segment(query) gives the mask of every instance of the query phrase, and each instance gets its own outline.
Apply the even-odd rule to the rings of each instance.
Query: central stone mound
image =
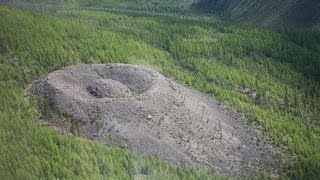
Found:
[[[76,124],[81,135],[88,138],[97,140],[105,144],[118,146],[127,148],[133,151],[149,155],[156,155],[160,158],[177,164],[192,165],[203,167],[214,168],[224,173],[237,176],[251,173],[256,174],[261,170],[275,172],[275,163],[268,144],[261,138],[252,132],[244,125],[243,121],[239,121],[226,113],[224,109],[211,98],[194,90],[182,86],[176,83],[151,69],[138,66],[119,64],[103,64],[99,65],[80,65],[67,67],[51,73],[46,77],[34,83],[30,91],[48,101],[50,105],[56,114],[66,114],[72,118],[71,125],[63,117],[53,118],[52,123],[61,130],[68,131]]]

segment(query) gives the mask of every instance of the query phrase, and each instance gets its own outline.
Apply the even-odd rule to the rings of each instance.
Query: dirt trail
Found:
[[[52,124],[64,131],[70,131],[76,125],[81,134],[88,138],[97,140],[105,144],[118,146],[127,148],[133,151],[150,155],[155,154],[160,158],[174,163],[213,168],[221,172],[236,176],[251,174],[255,174],[262,170],[275,173],[277,166],[269,145],[255,133],[249,130],[243,121],[238,120],[230,115],[212,98],[196,91],[182,86],[176,83],[151,69],[130,65],[114,64],[106,65],[80,65],[67,67],[52,73],[32,85],[32,92],[38,96],[45,97],[56,111],[71,115],[73,119],[71,123],[64,122],[62,118],[55,119]]]

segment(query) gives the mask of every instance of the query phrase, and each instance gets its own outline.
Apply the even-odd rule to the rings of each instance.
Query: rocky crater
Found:
[[[211,97],[178,84],[155,71],[151,69],[133,65],[115,64],[83,65],[83,64],[64,68],[51,73],[46,77],[35,82],[31,89],[32,93],[46,100],[56,114],[60,114],[59,118],[55,118],[51,121],[52,125],[63,131],[69,132],[76,126],[80,134],[87,138],[96,140],[104,144],[123,147],[135,152],[151,155],[155,155],[164,160],[178,164],[191,165],[206,168],[213,168],[221,172],[236,176],[259,173],[261,170],[276,173],[277,163],[271,152],[271,148],[266,141],[247,127],[244,122],[230,115]],[[71,124],[61,114],[67,115],[72,118]]]

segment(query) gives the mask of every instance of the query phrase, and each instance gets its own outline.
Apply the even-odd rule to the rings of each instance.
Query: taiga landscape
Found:
[[[263,1],[257,0],[90,0],[0,0],[0,179],[189,179],[319,179],[320,172],[320,2],[308,0]]]

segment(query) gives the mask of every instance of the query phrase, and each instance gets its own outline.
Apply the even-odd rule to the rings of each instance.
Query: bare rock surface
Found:
[[[275,173],[277,168],[276,161],[271,152],[271,148],[265,140],[248,128],[244,121],[229,115],[213,98],[178,84],[153,70],[139,66],[119,64],[100,64],[98,65],[82,65],[70,66],[51,73],[46,77],[34,83],[31,89],[33,93],[48,100],[52,108],[58,111],[72,116],[73,122],[77,123],[82,135],[88,138],[97,140],[105,144],[124,147],[130,150],[148,155],[155,155],[164,160],[178,164],[191,165],[208,168],[213,168],[221,172],[236,176],[259,173],[261,170]],[[68,132],[72,126],[61,118],[53,121],[53,125]]]

